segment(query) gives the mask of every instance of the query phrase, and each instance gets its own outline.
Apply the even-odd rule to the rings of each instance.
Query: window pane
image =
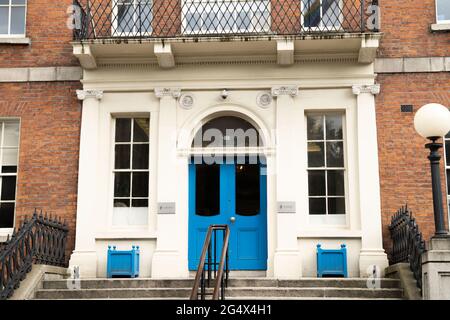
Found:
[[[342,116],[338,115],[334,116],[326,116],[326,139],[329,140],[339,140],[343,139],[342,126]]]
[[[140,11],[140,19],[137,24],[139,30],[144,33],[148,33],[152,31],[151,24],[153,17],[152,19],[152,14],[151,7],[152,9],[151,2],[149,1],[142,1],[141,3],[137,5],[138,11],[139,13]]]
[[[7,7],[0,7],[0,34],[8,34],[9,10],[9,8]]]
[[[148,207],[148,200],[144,199],[133,199],[132,202],[132,207],[140,207],[145,208],[143,207]]]
[[[11,10],[11,34],[25,34],[25,7],[12,7]]]
[[[308,178],[309,196],[325,196],[325,171],[309,171],[308,174]]]
[[[3,149],[3,156],[2,163],[2,167],[7,166],[17,166],[18,154],[18,149],[16,148],[12,148],[14,149]]]
[[[15,200],[16,182],[16,176],[5,176],[1,178],[0,178],[2,185],[1,196],[1,200],[3,201],[8,200],[13,201]]]
[[[121,173],[115,173],[114,194],[115,197],[129,197],[130,195],[130,183],[131,175],[129,172],[125,173],[123,172],[119,172]]]
[[[131,207],[130,206],[130,200],[128,199],[115,199],[114,202],[114,207],[119,208]]]
[[[328,171],[327,173],[327,177],[328,195],[331,196],[344,196],[345,194],[344,175],[344,171],[340,170],[341,171]]]
[[[115,148],[115,169],[129,169],[130,167],[130,145],[116,145]]]
[[[449,196],[450,194],[450,170],[445,171],[447,172],[447,190]]]
[[[14,220],[14,203],[2,203],[0,206],[0,228],[13,228]]]
[[[9,0],[0,0],[0,5],[9,5]]]
[[[303,0],[304,8],[303,6],[304,16],[304,26],[307,27],[318,27],[320,23],[320,0]]]
[[[148,169],[149,163],[149,146],[150,145],[147,144],[143,145],[134,145],[133,148],[133,169]]]
[[[448,135],[444,136],[448,139],[450,139],[450,132],[446,134]]]
[[[325,166],[324,153],[324,143],[322,142],[311,142],[309,143],[308,144],[308,166],[311,167],[321,167]]]
[[[199,31],[201,27],[201,24],[200,15],[198,12],[192,13],[193,12],[188,12],[186,16],[186,21],[187,26],[186,27],[187,31]]]
[[[116,130],[115,141],[118,142],[130,142],[131,140],[131,119],[127,119],[121,118],[123,119],[116,119]]]
[[[310,140],[324,140],[323,118],[323,117],[324,116],[308,116],[307,119],[307,139]]]
[[[345,214],[345,198],[329,198],[328,201],[328,214]]]
[[[220,165],[196,165],[196,214],[202,216],[211,216],[218,215],[220,210]]]
[[[4,138],[3,147],[18,147],[19,143],[19,123],[17,122],[12,123],[8,122],[5,123],[5,127]]]
[[[344,157],[343,146],[343,142],[327,142],[327,167],[344,167]]]
[[[446,140],[445,143],[446,158],[446,162],[447,166],[450,166],[450,140]]]
[[[26,0],[12,0],[12,4],[20,5],[21,4],[25,4]],[[9,0],[5,0],[6,2]]]
[[[133,31],[134,23],[134,7],[132,4],[132,0],[122,0],[120,4],[118,6],[118,31],[121,32],[129,32]]]
[[[310,198],[309,201],[309,213],[312,215],[325,215],[326,213],[326,198]]]
[[[2,166],[1,172],[4,173],[16,173],[17,171],[17,166]]]
[[[147,172],[140,172],[138,173],[133,173],[132,192],[132,196],[135,197],[148,197],[149,177],[149,173]]]
[[[258,215],[260,211],[260,166],[257,164],[249,165],[235,165],[236,179],[236,185],[235,189],[236,195],[236,213],[240,215],[247,216],[251,216]]]
[[[323,23],[326,26],[332,26],[336,27],[340,26],[340,15],[342,11],[339,7],[339,0],[322,0]]]
[[[134,130],[133,138],[134,142],[148,142],[149,140],[149,119],[147,118],[145,119],[134,119]]]
[[[438,14],[437,20],[439,21],[450,20],[450,1],[446,0],[437,0],[437,16]]]

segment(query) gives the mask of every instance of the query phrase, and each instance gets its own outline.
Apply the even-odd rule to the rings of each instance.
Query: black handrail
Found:
[[[211,295],[213,300],[225,300],[225,289],[228,285],[229,273],[229,264],[228,247],[230,232],[228,225],[211,225],[208,229],[199,263],[190,297],[191,300],[196,300],[200,297],[201,300],[205,300],[206,296]],[[218,237],[217,233],[221,231],[223,236],[222,239],[223,240],[219,263],[217,260],[217,253]],[[207,292],[207,287],[211,287],[211,280],[215,280],[213,292],[211,293]]]
[[[64,267],[67,266],[65,252],[68,229],[66,223],[55,217],[40,213],[39,215],[36,210],[29,221],[26,216],[17,233],[14,229],[11,239],[8,235],[7,241],[0,246],[0,300],[4,300],[9,298],[19,286],[21,281],[26,277],[27,273],[31,271],[33,263]]]
[[[396,214],[392,218],[389,228],[393,244],[393,247],[390,256],[390,263],[393,264],[404,262],[409,263],[412,271],[417,282],[417,285],[421,290],[422,286],[422,255],[425,250],[425,242],[420,231],[417,223],[411,212],[406,205],[398,210]]]

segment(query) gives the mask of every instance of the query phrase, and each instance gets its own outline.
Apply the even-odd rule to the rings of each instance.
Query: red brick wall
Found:
[[[388,251],[391,245],[388,227],[391,217],[399,207],[407,203],[417,220],[425,238],[429,239],[434,232],[434,218],[433,214],[430,165],[427,158],[428,152],[424,146],[426,140],[419,136],[415,131],[413,123],[415,113],[400,113],[400,104],[413,104],[416,112],[422,105],[432,102],[440,103],[450,107],[450,73],[429,73],[427,74],[412,74],[378,75],[377,80],[381,85],[381,94],[376,98],[380,171],[383,236],[385,247]],[[441,161],[443,194],[445,215],[447,220],[447,212],[446,189],[443,160]]]
[[[16,204],[16,226],[20,223],[23,216],[32,214],[34,208],[40,208],[67,220],[70,230],[67,248],[67,255],[74,249],[76,212],[79,144],[81,113],[81,105],[74,94],[75,90],[80,88],[80,84],[76,82],[53,82],[51,83],[32,83],[0,84],[0,117],[20,117],[21,121],[20,136],[20,147]]]
[[[379,57],[415,57],[438,56],[450,56],[450,33],[430,33],[430,25],[436,23],[435,4],[435,0],[398,0],[392,1],[380,0],[381,18],[381,30],[384,34],[379,51]]]
[[[67,66],[72,65],[79,65],[76,59],[72,54],[72,47],[70,43],[72,40],[72,30],[68,29],[66,23],[68,19],[67,8],[72,4],[72,0],[60,0],[56,1],[40,0],[28,1],[26,34],[31,40],[31,45],[12,45],[0,44],[0,68],[5,67]]]

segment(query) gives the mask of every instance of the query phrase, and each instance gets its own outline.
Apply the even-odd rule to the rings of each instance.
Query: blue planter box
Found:
[[[341,249],[337,249],[331,250],[321,248],[321,244],[317,244],[317,276],[320,277],[326,276],[343,277],[348,277],[347,268],[347,254],[346,245],[344,244],[341,245]]]
[[[135,278],[139,276],[139,259],[140,255],[139,246],[132,246],[132,250],[128,251],[122,251],[116,250],[116,246],[108,246],[107,265],[107,278],[120,277],[128,277]]]

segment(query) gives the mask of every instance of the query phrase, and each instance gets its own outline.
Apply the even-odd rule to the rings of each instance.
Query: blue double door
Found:
[[[208,165],[204,163],[189,165],[189,270],[197,269],[208,227],[213,224],[227,224],[230,228],[229,257],[229,266],[231,270],[267,270],[267,189],[266,168],[262,163],[250,164],[233,163]]]

